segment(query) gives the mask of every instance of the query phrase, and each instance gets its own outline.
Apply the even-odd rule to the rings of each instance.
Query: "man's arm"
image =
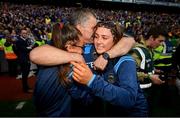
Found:
[[[107,52],[110,56],[111,59],[117,57],[121,56],[126,54],[131,50],[135,43],[135,41],[133,37],[123,37],[119,42],[108,51]]]
[[[119,42],[108,51],[107,52],[109,55],[111,59],[117,57],[121,56],[129,52],[132,47],[134,46],[135,42],[134,38],[132,37],[123,37]],[[108,61],[103,58],[101,54],[95,61],[94,64],[96,69],[104,70],[104,69],[106,66],[108,62]]]
[[[41,65],[51,66],[56,65],[68,63],[71,61],[84,61],[83,57],[79,54],[75,53],[71,53],[57,48],[49,45],[42,45],[44,46],[37,47],[33,49],[30,53],[30,59],[33,63]]]

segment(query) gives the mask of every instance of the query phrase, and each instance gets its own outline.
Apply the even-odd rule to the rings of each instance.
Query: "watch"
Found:
[[[108,60],[110,58],[109,54],[105,52],[106,53],[102,53],[104,54],[102,55],[105,60]]]

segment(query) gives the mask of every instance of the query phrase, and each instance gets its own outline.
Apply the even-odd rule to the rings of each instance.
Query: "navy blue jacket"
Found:
[[[71,98],[66,89],[60,84],[59,79],[58,72],[58,68],[56,67],[49,67],[45,68],[42,68],[40,69],[38,74],[37,79],[35,86],[33,97],[34,103],[35,104],[38,116],[42,116],[47,117],[47,116],[51,117],[66,116],[70,116],[71,108]]]
[[[16,42],[16,53],[18,57],[18,60],[21,62],[26,62],[30,61],[29,56],[29,52],[32,50],[27,48],[28,46],[27,41],[24,40],[20,37],[18,37],[18,40]],[[28,40],[27,38],[26,40]]]
[[[76,110],[73,110],[73,114],[71,114],[72,102],[71,96],[69,94],[67,88],[65,88],[60,84],[59,80],[58,71],[58,67],[56,66],[52,67],[41,67],[39,70],[33,96],[33,100],[37,111],[38,116],[58,117],[61,116],[61,117],[66,116],[73,116],[71,115],[79,116],[81,115],[83,111],[81,111],[86,109],[82,108],[86,106],[77,103],[79,102],[76,101],[72,103],[74,103],[73,106],[74,106]],[[78,93],[74,93],[79,97],[76,99],[80,100],[82,99],[78,99],[81,97],[81,90],[86,91],[87,87],[79,85],[78,87],[80,88],[76,89],[76,85],[74,84],[72,87],[75,92],[77,92]],[[85,97],[88,98],[88,102],[90,99],[90,101],[92,100],[87,97],[89,96],[88,92],[84,92],[83,98],[84,102],[82,101],[80,101],[84,104],[86,104],[87,100],[86,101]],[[89,56],[90,47],[92,47],[88,45],[87,48],[84,48],[86,51]],[[89,62],[92,62],[93,58],[87,56],[85,60],[89,60]],[[79,110],[80,112],[78,113],[74,113]],[[77,105],[80,108],[76,108]],[[87,113],[84,113],[84,117],[86,114]],[[73,70],[71,70],[70,75],[72,71]],[[74,105],[75,103],[76,105],[76,106]],[[80,89],[80,92],[77,91],[79,91]]]
[[[102,73],[95,74],[88,84],[88,86],[86,89],[82,90],[82,86],[78,89],[78,85],[76,85],[77,88],[71,88],[71,95],[75,98],[83,99],[84,96],[84,98],[88,103],[92,101],[94,101],[93,100],[95,96],[101,99],[105,106],[109,106],[105,109],[105,116],[146,116],[148,115],[147,111],[147,102],[145,98],[142,90],[140,89],[139,84],[136,73],[136,66],[135,62],[131,56],[123,56],[109,61],[105,71]],[[93,46],[89,46],[88,50],[85,50],[85,57],[84,55],[86,61],[92,69],[91,64],[90,64],[92,60],[94,55],[92,55],[94,49]],[[89,94],[85,93],[88,92]]]

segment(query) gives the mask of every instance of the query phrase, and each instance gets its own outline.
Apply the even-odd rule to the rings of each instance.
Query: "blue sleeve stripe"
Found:
[[[122,62],[127,61],[134,61],[135,62],[133,58],[129,56],[124,56],[122,57],[121,57],[114,67],[114,70],[116,74],[118,70],[118,69]]]
[[[93,76],[88,83],[87,86],[90,86],[94,79],[95,79],[96,75],[94,73]]]
[[[67,74],[67,78],[70,79],[72,79],[73,71],[73,66],[74,65],[70,64],[70,70]]]
[[[73,73],[73,71],[71,71],[68,76],[67,78],[70,79],[72,77]]]

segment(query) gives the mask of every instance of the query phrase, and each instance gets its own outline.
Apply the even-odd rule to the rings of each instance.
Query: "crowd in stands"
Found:
[[[55,23],[60,23],[60,22],[64,23],[68,22],[68,19],[71,14],[76,8],[74,7],[62,7],[47,5],[19,5],[7,3],[1,3],[0,10],[0,72],[2,72],[2,64],[3,66],[2,56],[5,55],[1,53],[4,51],[7,56],[11,53],[10,58],[5,56],[6,60],[12,60],[12,56],[16,64],[18,56],[16,46],[11,45],[17,45],[18,40],[22,39],[27,41],[27,47],[28,51],[26,55],[28,55],[31,50],[36,47],[42,45],[47,44],[51,41],[52,35],[52,28]],[[152,26],[157,26],[161,25],[165,26],[168,30],[168,41],[171,42],[171,50],[169,47],[169,52],[171,53],[175,52],[176,47],[178,47],[180,43],[180,14],[158,13],[154,12],[138,11],[116,10],[107,10],[98,8],[100,9],[90,9],[95,12],[99,21],[114,21],[119,24],[124,28],[126,34],[134,37],[136,41],[140,43],[143,38],[147,35],[147,33]],[[32,92],[28,85],[25,90],[25,92]],[[13,70],[9,73],[16,76],[17,76],[17,73],[11,73],[16,71]],[[23,35],[22,30],[24,30],[27,37]],[[28,78],[27,72],[26,74],[24,78]],[[31,71],[30,67],[27,71]],[[28,60],[28,64],[31,62]],[[17,69],[16,67],[12,69]],[[24,63],[21,65],[25,65]],[[11,68],[9,65],[9,69]],[[11,54],[14,53],[14,55]]]
[[[68,18],[72,12],[76,9],[75,7],[71,7],[71,8],[46,5],[21,5],[6,3],[1,3],[0,16],[0,39],[5,38],[8,33],[11,36],[12,40],[17,40],[17,36],[21,35],[20,34],[21,29],[26,28],[28,32],[29,36],[30,39],[29,44],[33,48],[39,46],[38,40],[39,41],[43,40],[42,44],[44,44],[51,40],[51,33],[53,24],[59,22],[67,22]],[[124,27],[126,33],[134,36],[136,41],[138,42],[141,40],[143,36],[145,36],[147,32],[151,26],[161,25],[165,25],[168,29],[169,33],[169,38],[171,41],[174,47],[177,47],[179,43],[180,33],[180,15],[178,14],[159,13],[142,11],[136,11],[116,10],[94,9],[92,9],[96,14],[99,21],[115,21],[120,24]],[[3,45],[3,40],[2,43]]]
[[[32,33],[35,37],[35,39],[40,38],[40,35],[47,34],[51,32],[51,24],[57,22],[66,22],[69,16],[73,11],[76,8],[71,8],[61,7],[63,8],[53,6],[49,6],[29,5],[17,5],[7,4],[1,7],[0,15],[1,13],[0,22],[0,30],[1,36],[5,30],[9,30],[12,34],[12,32],[17,34],[18,35],[21,28],[23,27],[27,27]],[[120,10],[112,10],[96,9],[92,9],[97,15],[99,20],[103,21],[104,20],[108,21],[112,20],[117,21],[123,26],[125,27],[127,33],[130,33],[134,35],[137,39],[138,41],[138,37],[145,34],[150,26],[155,25],[163,24],[167,26],[170,32],[170,37],[179,37],[180,28],[179,30],[180,25],[179,22],[180,18],[179,14],[156,13],[151,12],[151,13],[143,11],[142,13],[141,11],[137,12]],[[47,37],[46,40],[49,38],[51,37]]]

